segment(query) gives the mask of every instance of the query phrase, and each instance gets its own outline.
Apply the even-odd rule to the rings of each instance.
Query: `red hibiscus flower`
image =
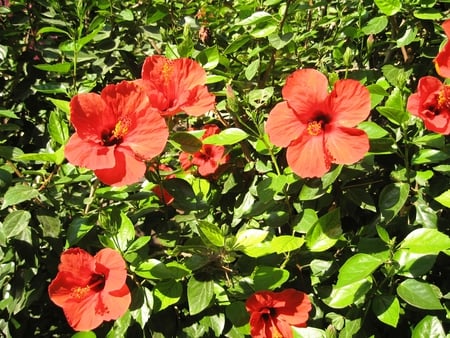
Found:
[[[282,94],[285,101],[277,104],[270,113],[266,125],[266,130],[272,143],[281,147],[287,147],[287,162],[294,172],[302,177],[322,177],[330,168],[332,163],[341,164],[352,164],[361,159],[369,149],[369,142],[366,132],[353,127],[366,119],[370,112],[370,95],[367,89],[357,81],[349,79],[336,81],[332,91],[328,94],[328,81],[324,74],[312,69],[300,69],[289,76],[282,90]]]
[[[449,41],[447,41],[442,49],[438,54],[434,60],[436,70],[439,75],[443,77],[448,78],[450,77],[450,45]],[[444,32],[448,40],[450,37],[450,20],[446,20],[442,25]]]
[[[446,135],[450,134],[450,85],[445,85],[437,78],[430,76],[425,76],[420,79],[418,83],[417,92],[409,96],[407,104],[407,108],[410,113],[422,119],[424,122],[426,128],[431,131]]]
[[[71,248],[62,253],[57,275],[48,288],[50,298],[54,303],[62,308],[69,324],[76,331],[86,331],[94,329],[105,321],[119,319],[127,310],[131,302],[130,292],[126,284],[127,272],[125,262],[119,253],[109,248],[102,249],[94,256],[79,248]]]
[[[287,289],[280,292],[264,291],[260,291],[255,293],[246,300],[246,308],[250,315],[250,320],[251,334],[253,338],[289,338],[293,337],[291,326],[300,327],[306,327],[306,323],[312,306],[306,293],[292,289]]]
[[[198,172],[201,176],[207,176],[215,173],[221,164],[227,163],[229,159],[229,155],[225,153],[225,148],[224,146],[208,144],[203,144],[200,150],[192,154],[186,152],[182,152],[179,157],[179,160],[183,169],[186,170],[193,166],[197,166]],[[202,140],[214,134],[218,134],[220,131],[219,127],[213,124],[204,125],[205,132],[200,139]]]
[[[76,130],[65,147],[65,155],[70,163],[91,169],[102,182],[109,185],[120,186],[135,183],[144,176],[146,168],[145,161],[150,159],[162,152],[168,138],[168,129],[163,118],[156,112],[150,109],[149,99],[143,89],[130,82],[123,81],[116,85],[109,85],[104,88],[100,95],[93,93],[86,93],[77,95],[70,101],[71,113],[70,120]]]
[[[199,116],[214,108],[215,102],[215,96],[209,92],[205,84],[206,80],[206,74],[203,68],[196,62],[188,58],[168,59],[164,56],[155,55],[146,58],[142,68],[142,78],[134,81],[145,88],[149,97],[153,107],[157,108],[162,116],[171,116],[183,112],[189,115],[195,116]]]

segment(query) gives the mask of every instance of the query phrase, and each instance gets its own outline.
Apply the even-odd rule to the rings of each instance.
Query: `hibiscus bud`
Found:
[[[227,84],[226,87],[226,96],[227,108],[233,112],[236,113],[239,111],[239,106],[238,101],[234,92],[230,84]]]

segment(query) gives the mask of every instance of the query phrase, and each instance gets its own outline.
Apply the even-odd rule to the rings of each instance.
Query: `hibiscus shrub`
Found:
[[[202,1],[4,0],[0,2],[0,113],[2,117],[0,155],[1,222],[0,231],[0,329],[4,337],[409,337],[449,337],[450,325],[450,144],[450,2],[431,0],[381,1],[313,1],[267,0]]]

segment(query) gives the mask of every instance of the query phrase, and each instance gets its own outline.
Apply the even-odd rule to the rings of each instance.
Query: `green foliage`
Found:
[[[247,337],[250,333],[245,301],[254,291],[293,287],[308,293],[314,305],[307,328],[293,328],[294,337],[405,337],[444,337],[449,330],[450,286],[450,233],[449,138],[427,131],[422,122],[407,111],[406,101],[423,75],[436,75],[432,61],[445,38],[440,24],[450,13],[449,1],[414,0],[308,1],[275,0],[193,1],[18,0],[0,8],[0,118],[0,181],[1,199],[0,222],[0,331],[6,337],[54,336],[93,337]],[[174,178],[148,171],[144,182],[121,188],[102,186],[91,171],[71,165],[64,159],[64,147],[74,130],[70,124],[70,100],[76,93],[99,92],[107,84],[139,78],[144,57],[155,54],[196,59],[208,73],[207,86],[216,96],[216,110],[198,118],[178,116],[171,120],[170,138],[163,155],[153,161],[174,167]],[[272,145],[263,128],[269,112],[282,98],[282,88],[288,75],[300,68],[316,68],[325,74],[332,83],[341,78],[356,79],[368,87],[371,97],[372,116],[358,126],[370,136],[370,152],[357,164],[336,166],[321,178],[301,179],[286,165],[285,151]],[[118,250],[127,262],[133,301],[128,313],[116,321],[105,323],[94,331],[73,333],[60,309],[48,300],[47,284],[55,277],[62,250],[76,245],[95,253],[104,246]],[[178,159],[179,151],[196,152],[205,144],[223,145],[231,159],[216,175],[206,178],[182,171]],[[223,130],[200,141],[202,133],[190,129],[214,122]],[[159,184],[175,199],[171,204],[162,203],[152,189]]]

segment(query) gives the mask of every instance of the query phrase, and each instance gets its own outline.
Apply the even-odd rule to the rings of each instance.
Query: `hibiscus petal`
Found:
[[[431,131],[446,135],[450,134],[450,117],[449,113],[441,113],[437,115],[432,114],[434,113],[428,114],[432,116],[431,117],[425,114],[427,113],[425,112],[419,115],[423,120],[426,128]]]
[[[328,123],[335,123],[347,127],[353,127],[367,118],[370,113],[371,105],[370,94],[367,88],[365,87],[358,81],[350,79],[340,80],[335,83],[333,91],[329,94],[328,103],[329,116],[333,120]]]
[[[320,177],[324,175],[330,168],[331,163],[330,162],[329,156],[324,147],[324,143],[323,136],[304,136],[297,142],[291,145],[287,149],[287,161],[292,170],[298,175],[303,178]]]
[[[103,314],[103,319],[107,321],[110,320],[115,320],[121,317],[128,309],[131,303],[131,295],[129,290],[126,284],[124,284],[121,289],[109,292],[110,293],[102,292],[101,297],[103,303],[102,306],[105,311]]]
[[[362,130],[355,128],[336,127],[326,133],[325,140],[326,147],[332,157],[332,162],[339,164],[352,164],[362,159],[369,149],[369,142],[367,134]]]
[[[146,114],[139,118],[138,125],[127,134],[121,146],[131,148],[136,155],[142,159],[148,160],[160,154],[165,148],[169,134],[168,128],[163,117],[155,111],[148,110]]]
[[[174,65],[173,80],[179,84],[179,88],[187,89],[191,89],[197,86],[203,86],[206,81],[206,73],[204,69],[195,61],[191,59],[187,58],[181,58],[174,60],[173,65]]]
[[[114,147],[108,147],[89,141],[83,140],[78,133],[74,133],[70,138],[64,149],[65,156],[70,163],[93,170],[100,169],[115,167]]]
[[[146,168],[145,163],[136,159],[133,152],[129,149],[120,146],[115,149],[116,164],[113,168],[105,169],[100,169],[93,171],[99,180],[108,185],[115,186],[122,186],[137,183],[144,176]]]
[[[96,272],[100,274],[101,273],[106,270],[107,276],[105,273],[105,283],[103,291],[108,292],[121,289],[125,283],[127,275],[126,265],[124,260],[120,253],[114,250],[109,248],[101,249],[95,256],[96,266]]]
[[[291,74],[287,79],[282,91],[283,98],[288,102],[290,106],[304,123],[314,119],[323,109],[322,106],[328,94],[328,81],[325,75],[314,69],[300,69]]]
[[[420,97],[418,93],[413,93],[408,97],[407,104],[407,110],[413,115],[418,116],[421,109],[421,101]]]
[[[144,89],[135,83],[128,81],[119,82],[121,83],[108,85],[101,91],[101,96],[108,108],[112,110],[114,115],[117,118],[124,116],[130,118],[132,124],[130,128],[134,128],[141,123],[137,121],[144,116],[145,116],[149,106],[149,100]]]
[[[286,289],[279,293],[278,299],[285,303],[284,307],[277,309],[277,318],[282,321],[294,326],[300,327],[304,327],[309,317],[309,311],[311,310],[312,306],[307,295],[303,292],[293,289]]]
[[[450,77],[450,45],[449,41],[447,41],[442,49],[438,54],[434,60],[436,68],[437,73],[441,76],[445,78],[446,78]],[[447,37],[447,40],[450,36],[450,20],[446,20],[442,25],[444,31]]]
[[[96,308],[101,301],[99,293],[96,293],[90,297],[77,301],[74,300],[66,304],[63,309],[67,320],[69,324],[74,330],[79,331],[89,331],[94,329],[101,325],[103,321],[103,315],[98,313],[96,310]]]
[[[252,338],[266,338],[268,337],[266,333],[266,324],[262,317],[260,313],[252,313],[250,317],[249,323],[251,328],[251,334]]]
[[[215,97],[213,94],[209,93],[207,87],[203,86],[197,86],[191,90],[189,94],[185,103],[180,104],[180,109],[182,109],[186,114],[194,116],[199,116],[204,114],[209,111],[214,109],[215,103]]]
[[[265,130],[268,135],[271,142],[275,145],[281,147],[286,147],[293,141],[299,138],[307,126],[301,121],[295,113],[289,106],[287,102],[280,102],[271,111],[266,122]]]
[[[106,130],[109,130],[113,128],[116,122],[116,118],[106,106],[100,95],[93,93],[82,93],[73,97],[70,102],[70,120],[79,135],[82,139],[89,140],[97,143],[101,142],[102,133]]]
[[[272,318],[271,323],[272,321],[272,325],[270,325],[271,337],[280,337],[280,333],[282,338],[293,338],[293,334],[291,326],[286,322],[277,317],[278,318]]]

